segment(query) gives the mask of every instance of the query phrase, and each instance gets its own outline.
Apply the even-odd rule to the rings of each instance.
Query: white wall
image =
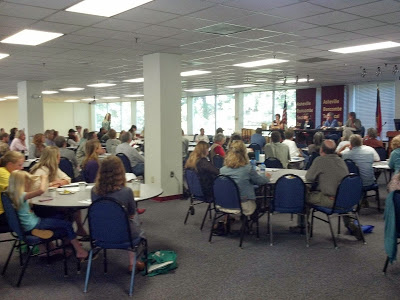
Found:
[[[90,114],[89,105],[86,103],[44,103],[44,129],[54,129],[58,131],[60,135],[67,135],[69,128],[75,128],[76,125],[80,125],[84,128],[90,128]],[[0,110],[1,114],[0,123],[0,127],[5,129],[7,133],[13,127],[18,127],[18,101],[5,101],[0,103]]]

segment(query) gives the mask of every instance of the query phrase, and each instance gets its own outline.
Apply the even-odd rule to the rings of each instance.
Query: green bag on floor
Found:
[[[167,273],[171,270],[177,268],[177,264],[176,259],[177,259],[177,255],[174,251],[164,250],[160,250],[149,253],[147,258],[148,260],[148,276],[154,276]]]
[[[24,253],[22,254],[28,253],[28,247],[24,242],[21,246],[21,253]],[[36,244],[33,248],[32,254],[35,255],[39,254],[39,248]]]

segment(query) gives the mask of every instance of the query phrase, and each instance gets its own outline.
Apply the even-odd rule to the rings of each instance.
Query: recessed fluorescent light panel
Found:
[[[111,96],[107,97],[102,97],[102,99],[109,100],[114,99],[118,99],[121,97],[114,96]]]
[[[58,91],[46,90],[41,92],[43,93],[41,94],[55,94],[60,93]]]
[[[0,59],[7,58],[5,57],[11,56],[9,54],[1,53],[0,54]]]
[[[308,78],[299,78],[297,82],[300,83],[307,82],[307,79]],[[287,78],[286,83],[296,83],[296,80],[297,79],[288,79]],[[283,80],[278,80],[280,81],[276,81],[276,83],[282,83],[285,81]],[[314,81],[314,79],[309,79],[308,81]]]
[[[84,88],[74,87],[69,87],[71,88],[65,88],[59,90],[61,91],[77,91],[84,90]]]
[[[134,98],[138,97],[142,97],[145,95],[139,94],[134,94],[130,95],[125,95],[125,97]]]
[[[46,42],[64,35],[63,33],[48,32],[42,31],[25,29],[1,41],[1,43],[19,44],[24,45],[28,45],[35,46]]]
[[[4,101],[8,99],[2,98],[0,98],[0,101]]]
[[[94,84],[86,85],[89,87],[107,87],[114,86],[117,84],[107,83],[96,83],[98,84]]]
[[[6,99],[18,99],[18,96],[5,96],[7,97],[3,97]]]
[[[123,80],[123,82],[127,82],[134,83],[144,82],[144,78],[137,78],[133,79]]]
[[[400,46],[400,43],[392,42],[390,41],[386,41],[388,42],[383,42],[370,44],[348,47],[333,49],[329,50],[329,51],[334,52],[341,53],[345,54],[350,53],[362,52],[376,50],[391,48]]]
[[[211,71],[195,70],[191,71],[181,72],[180,75],[184,77],[188,76],[192,76],[206,74],[211,73]]]
[[[188,89],[183,91],[190,92],[199,92],[208,91],[212,89],[202,88],[199,88],[195,89]]]
[[[275,59],[268,59],[255,61],[243,63],[233,65],[235,66],[249,68],[261,66],[281,63],[288,62],[288,60],[277,59],[273,58]]]
[[[74,100],[70,99],[72,100],[66,100],[63,102],[72,103],[78,102],[81,100]]]
[[[226,86],[226,88],[238,88],[253,87],[257,85],[252,84],[241,84],[243,85],[238,85]]]
[[[256,82],[265,82],[268,80],[266,79],[257,79]]]
[[[142,5],[149,2],[154,0],[112,0],[114,1],[106,0],[84,0],[73,6],[65,10],[67,11],[86,14],[95,15],[99,16],[110,17],[115,15]]]

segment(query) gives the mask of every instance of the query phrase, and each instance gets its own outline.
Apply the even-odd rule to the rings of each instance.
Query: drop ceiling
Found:
[[[396,64],[400,65],[400,48],[349,54],[332,53],[329,49],[386,41],[400,42],[400,2],[392,0],[312,0],[308,1],[282,0],[156,0],[110,18],[66,12],[65,9],[79,2],[75,0],[0,0],[0,36],[1,40],[23,29],[32,29],[61,32],[64,36],[35,47],[0,43],[0,53],[9,53],[10,57],[0,60],[0,97],[17,94],[17,82],[27,80],[40,80],[44,82],[44,90],[53,90],[73,86],[85,87],[84,91],[43,96],[46,101],[59,101],[92,97],[120,96],[143,93],[143,83],[127,83],[122,80],[143,77],[142,59],[144,55],[159,52],[180,54],[182,59],[182,71],[205,70],[213,72],[205,75],[182,78],[182,97],[187,94],[183,89],[210,88],[212,93],[234,93],[227,86],[246,83],[257,85],[243,91],[313,87],[341,84],[395,80],[400,74],[393,74],[392,70]],[[286,63],[247,69],[232,66],[237,63],[273,58],[290,60]],[[275,82],[284,78],[304,78],[308,75],[315,80],[310,83],[288,84],[284,86]],[[246,28],[230,34],[207,33],[204,27],[217,28]],[[95,88],[85,86],[99,82],[116,83],[115,87]],[[381,68],[383,74],[376,76],[377,66]],[[365,77],[360,76],[365,67],[367,73]]]

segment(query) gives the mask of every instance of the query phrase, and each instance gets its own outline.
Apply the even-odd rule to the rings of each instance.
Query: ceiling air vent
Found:
[[[298,60],[298,62],[309,63],[314,63],[328,61],[333,60],[331,59],[316,57],[312,57],[314,58],[310,58]]]
[[[232,34],[245,31],[251,30],[251,28],[249,27],[240,26],[231,24],[224,23],[220,23],[215,25],[207,26],[202,28],[196,29],[196,31],[206,33],[216,34],[221,35],[225,35]]]

